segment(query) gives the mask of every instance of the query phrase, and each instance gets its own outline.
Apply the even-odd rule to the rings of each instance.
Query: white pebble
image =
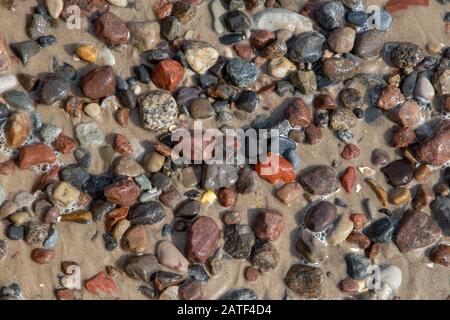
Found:
[[[1,94],[13,88],[18,85],[18,81],[16,76],[12,75],[3,75],[5,76],[0,76],[0,94]]]
[[[45,3],[48,11],[52,18],[57,19],[58,19],[63,10],[64,4],[63,0],[45,0]]]
[[[108,66],[113,66],[116,64],[116,60],[112,52],[109,48],[105,47],[104,47],[100,50],[99,55],[97,61],[97,62],[99,65]]]
[[[380,276],[381,280],[381,282],[387,284],[390,288],[394,290],[398,289],[401,285],[402,281],[402,272],[400,268],[394,265],[390,265],[382,269]]]
[[[128,0],[107,0],[111,5],[119,7],[127,7],[128,3]]]

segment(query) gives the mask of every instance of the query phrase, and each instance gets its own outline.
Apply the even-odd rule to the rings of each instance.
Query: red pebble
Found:
[[[118,289],[115,283],[106,273],[102,271],[92,278],[86,281],[85,286],[86,290],[90,292],[95,294],[103,292],[104,293],[114,293],[118,291]]]
[[[350,219],[354,224],[354,229],[357,230],[361,230],[366,222],[367,222],[367,220],[364,214],[352,214],[351,216],[350,214]]]
[[[28,169],[35,165],[44,164],[53,164],[56,160],[56,156],[52,149],[47,145],[43,143],[39,143],[37,144],[33,144],[22,147],[19,152],[19,169]]]
[[[239,57],[243,59],[248,60],[253,56],[253,50],[251,46],[245,43],[238,43],[233,46],[233,47]]]
[[[347,192],[351,192],[355,183],[356,179],[356,171],[355,167],[348,167],[344,173],[341,177],[340,180],[343,187],[346,191]]]
[[[77,145],[76,141],[72,138],[63,134],[60,134],[56,140],[52,143],[52,145],[55,149],[63,154],[67,154],[71,152],[75,149]]]
[[[273,184],[280,182],[288,183],[291,182],[295,182],[296,178],[293,165],[281,156],[277,154],[272,154],[270,151],[267,155],[267,159],[263,163],[259,162],[255,166],[255,170],[262,179],[264,179],[270,183]]]
[[[347,144],[344,148],[341,154],[342,158],[346,160],[350,160],[358,158],[360,154],[360,150],[359,149],[356,145],[352,144]]]
[[[155,84],[160,87],[169,91],[174,91],[177,87],[183,78],[185,73],[183,67],[178,61],[172,60],[166,59],[168,60],[163,60],[158,64],[155,67],[152,73],[152,79]]]

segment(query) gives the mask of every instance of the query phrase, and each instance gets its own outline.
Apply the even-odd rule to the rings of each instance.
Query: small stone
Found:
[[[17,226],[26,224],[30,219],[30,218],[29,214],[25,211],[20,211],[13,213],[10,216],[9,214],[9,219],[13,224]]]
[[[133,181],[124,179],[125,180],[120,180],[107,187],[104,191],[105,196],[109,202],[114,203],[121,206],[129,207],[133,205],[136,201],[140,193],[140,189]]]
[[[251,85],[256,81],[259,76],[259,70],[256,65],[251,62],[236,58],[229,61],[226,67],[228,81],[233,85],[240,87],[247,87]]]
[[[45,18],[45,17],[40,14],[33,14],[30,22],[27,27],[27,33],[29,37],[33,40],[36,40],[46,34],[48,27],[48,22]]]
[[[159,23],[155,21],[133,21],[128,24],[128,28],[131,35],[131,41],[134,45],[137,48],[141,51],[148,51],[156,48],[157,45],[160,41],[160,31],[161,29]]]
[[[2,94],[12,89],[18,85],[18,80],[16,76],[10,75],[2,75],[4,76],[0,76],[0,94]],[[1,42],[0,43],[1,46]],[[1,64],[1,60],[0,62]]]
[[[110,95],[114,93],[116,85],[116,77],[113,69],[109,66],[95,68],[82,78],[82,90],[85,95],[89,98],[94,99],[99,99]]]
[[[312,71],[306,71],[300,70],[292,73],[291,78],[292,83],[302,94],[306,95],[310,95],[314,93],[317,89],[317,85],[316,76],[314,72]]]
[[[421,113],[420,108],[417,103],[413,100],[406,100],[406,101],[399,106],[399,107],[392,110],[390,114],[395,122],[403,126],[412,128],[416,128],[419,124],[421,120]]]
[[[355,254],[350,254],[344,257],[347,265],[347,273],[352,279],[357,280],[363,280],[367,275],[368,277],[369,273],[370,261],[366,258],[362,256]]]
[[[83,109],[86,114],[87,115],[93,118],[96,118],[100,116],[102,112],[100,105],[96,103],[89,103]]]
[[[189,219],[191,219],[197,216],[200,212],[200,205],[199,201],[192,199],[191,199],[181,205],[181,207],[177,208],[176,213],[175,211],[175,216],[178,217]]]
[[[323,271],[319,268],[300,264],[295,264],[291,266],[284,279],[285,284],[289,288],[294,292],[302,297],[309,299],[314,299],[319,298],[322,294],[323,275]]]
[[[356,181],[356,169],[353,167],[348,167],[344,173],[341,177],[340,180],[343,187],[346,191],[347,192],[351,192]]]
[[[18,112],[11,115],[8,119],[5,126],[5,131],[7,146],[13,148],[17,148],[23,145],[26,140],[31,132],[31,126],[30,119],[27,113],[23,112]]]
[[[251,282],[253,282],[257,280],[259,276],[263,275],[262,274],[259,270],[253,267],[247,267],[245,271],[245,277],[246,281]]]
[[[254,112],[258,105],[260,101],[259,97],[256,92],[255,92],[251,90],[244,90],[239,96],[236,100],[236,107],[241,110],[245,111],[249,113]]]
[[[430,260],[434,263],[442,265],[446,267],[450,267],[450,246],[443,244],[439,245],[432,249],[430,253]]]
[[[267,30],[272,32],[280,30],[287,30],[292,32],[296,34],[299,34],[313,30],[313,25],[311,19],[305,16],[299,14],[290,10],[279,8],[267,8],[253,15],[253,19],[252,30]]]
[[[355,42],[356,32],[353,28],[347,27],[343,27],[332,32],[327,40],[330,47],[334,52],[342,54],[342,53],[346,53],[350,52],[353,48]]]
[[[424,59],[424,52],[422,48],[415,44],[407,42],[403,43],[400,43],[398,46],[394,47],[390,53],[390,58],[393,63],[398,67],[402,69],[415,67],[418,64]]]
[[[211,104],[207,98],[197,98],[192,101],[190,108],[191,116],[195,119],[207,119],[212,117],[216,114]]]
[[[62,12],[64,7],[64,3],[63,0],[45,0],[45,4],[48,12],[53,19],[58,19]]]
[[[25,233],[25,227],[22,225],[18,226],[14,225],[10,225],[7,230],[6,236],[7,234],[8,239],[15,241],[24,239]]]
[[[182,199],[182,197],[178,190],[174,187],[170,188],[171,189],[166,190],[160,195],[159,200],[166,206],[173,209],[174,208],[179,204]]]
[[[141,224],[148,225],[146,224],[152,225],[157,223],[164,219],[166,214],[164,209],[162,205],[155,201],[148,201],[150,202],[141,203],[134,207],[129,214],[128,219],[134,224]]]
[[[31,144],[20,148],[19,153],[19,168],[24,170],[36,165],[45,164],[53,164],[56,160],[56,156],[49,146],[45,144],[37,143],[39,144]]]
[[[348,242],[355,245],[360,249],[365,250],[370,246],[371,242],[369,238],[365,235],[361,233],[356,231],[352,231],[346,240]]]
[[[331,1],[325,3],[319,7],[315,14],[316,19],[321,27],[327,30],[332,30],[340,27],[344,25],[345,19],[345,9],[340,1]]]
[[[450,142],[450,120],[442,120],[436,127],[434,132],[432,136],[421,143],[417,149],[417,153],[418,159],[429,164],[439,166],[450,160],[450,150],[449,146]]]
[[[337,175],[334,169],[328,166],[323,165],[319,165],[310,168],[300,175],[300,182],[307,191],[313,194],[322,195],[331,193],[335,192],[338,188],[338,182]]]
[[[199,74],[203,74],[209,69],[214,66],[218,59],[219,55],[218,51],[216,49],[206,42],[200,41],[188,41],[184,46],[185,56],[189,65],[193,70]]]
[[[251,36],[250,41],[252,45],[252,46],[259,50],[263,49],[275,40],[275,35],[273,32],[266,30],[253,30]]]
[[[255,242],[255,237],[251,229],[248,225],[236,225],[226,225],[224,232],[224,250],[231,256],[236,259],[245,259],[249,257],[251,253],[252,248]]]
[[[255,236],[262,240],[271,241],[276,241],[279,237],[284,227],[284,216],[279,212],[275,210],[269,210],[265,210],[258,214],[254,226],[254,230]]]
[[[258,297],[256,293],[251,289],[246,288],[242,288],[240,289],[233,289],[225,293],[225,294],[220,297],[220,299],[225,300],[230,300],[234,301],[239,300],[258,300]]]
[[[347,88],[343,90],[342,90],[339,95],[340,102],[347,108],[354,108],[359,107],[362,103],[362,97],[361,92],[357,90],[352,88]]]
[[[60,152],[62,154],[68,154],[70,153],[76,148],[77,144],[75,140],[70,137],[66,136],[67,135],[60,134],[57,138],[57,139],[52,142],[52,146],[54,147],[56,151]]]
[[[8,70],[12,62],[7,49],[5,45],[5,41],[4,36],[0,35],[0,72],[4,72]],[[0,85],[0,93],[3,93],[2,88]],[[8,77],[14,77],[12,76],[5,76]]]
[[[163,131],[168,130],[169,127],[173,125],[178,113],[176,101],[168,92],[160,90],[155,90],[139,98],[140,113],[142,124],[144,128],[153,131]]]
[[[435,91],[433,86],[430,80],[425,76],[419,76],[417,80],[416,85],[414,92],[414,97],[417,99],[426,103],[430,103],[433,99],[435,95]]]
[[[436,91],[439,95],[450,95],[450,79],[449,81],[450,75],[450,69],[445,69],[435,73],[433,77],[433,84]],[[427,90],[431,91],[431,87]]]
[[[325,42],[325,37],[321,33],[315,32],[310,32],[306,33],[303,33],[294,37],[290,42],[288,57],[292,62],[301,63],[312,63],[320,59],[321,55],[321,51],[322,47]]]
[[[246,14],[239,10],[232,10],[234,11],[230,11],[225,14],[224,19],[228,31],[233,32],[243,32],[249,29],[251,25],[251,23],[250,19]]]
[[[347,144],[344,148],[341,154],[341,157],[345,160],[352,160],[358,158],[360,154],[360,150],[359,149],[356,145],[352,144]]]
[[[269,74],[273,76],[280,79],[288,77],[291,73],[297,70],[296,66],[290,61],[286,58],[284,57],[280,57],[278,58],[272,59],[269,63]]]
[[[159,267],[157,258],[153,255],[149,254],[143,254],[145,255],[131,256],[124,262],[123,267],[124,272],[130,277],[134,279],[139,279],[148,283],[152,277],[155,273],[159,271]]]
[[[120,125],[125,128],[126,127],[127,127],[129,119],[130,109],[126,108],[121,108],[123,109],[118,110],[116,114],[115,118],[119,125]]]
[[[31,255],[31,259],[35,262],[39,264],[46,264],[51,263],[55,260],[56,254],[54,250],[38,248],[37,248],[32,251]]]
[[[409,189],[405,187],[400,187],[392,190],[389,194],[389,201],[392,203],[396,205],[404,205],[410,202],[410,201],[412,197],[411,193]]]
[[[385,39],[384,33],[377,30],[369,30],[364,32],[357,35],[354,47],[354,53],[359,57],[365,59],[369,59],[374,58],[379,56],[381,51],[384,47]]]
[[[327,250],[325,246],[319,239],[314,236],[313,232],[307,229],[303,229],[297,241],[295,246],[297,251],[303,256],[311,263],[315,263],[323,261],[327,258]]]
[[[195,18],[196,12],[195,8],[191,5],[188,3],[184,1],[177,1],[173,3],[172,15],[176,17],[181,23],[186,24],[190,22]]]
[[[184,77],[184,69],[182,65],[178,62],[174,60],[162,60],[155,66],[152,72],[152,79],[155,84],[160,87],[166,90],[172,91],[176,89],[178,85]]]
[[[86,281],[85,285],[84,285],[87,291],[94,294],[107,293],[112,294],[117,293],[118,289],[113,279],[109,277],[106,273],[102,271],[92,278]]]
[[[214,253],[217,248],[220,236],[219,228],[215,222],[211,218],[203,216],[195,220],[193,224],[189,227],[188,236],[186,247],[186,252],[188,260],[192,263],[205,263],[208,258]]]
[[[160,264],[170,269],[183,273],[187,273],[189,263],[179,250],[175,246],[172,242],[166,241],[160,241],[157,245],[156,252],[156,256]]]
[[[411,164],[408,160],[397,160],[392,162],[387,166],[382,168],[381,170],[385,175],[388,181],[391,185],[396,187],[405,185],[411,181],[413,176],[413,168]]]
[[[122,239],[122,247],[126,250],[136,254],[141,254],[148,250],[149,244],[149,238],[145,226],[141,225],[136,225],[127,230]]]
[[[345,241],[353,230],[354,228],[354,224],[351,220],[344,216],[342,216],[338,218],[338,219],[330,233],[327,240],[330,245],[337,245]]]
[[[24,65],[27,65],[31,58],[39,52],[41,47],[40,48],[39,44],[34,41],[29,40],[31,41],[27,41],[11,44],[11,47],[13,50],[18,56],[22,61]]]
[[[102,144],[104,141],[104,135],[96,122],[84,122],[86,123],[81,123],[77,125],[75,129],[75,133],[76,137],[80,143],[81,146],[85,146]]]
[[[307,228],[315,232],[319,232],[322,231],[332,224],[335,220],[337,215],[337,209],[335,205],[327,201],[322,201],[310,208],[306,214],[304,223]]]
[[[121,157],[116,163],[115,165],[114,172],[117,176],[136,177],[140,175],[144,174],[144,170],[141,165],[138,164],[137,161],[130,157]]]
[[[402,272],[400,268],[394,265],[389,265],[384,267],[381,271],[380,276],[382,283],[384,283],[388,285],[391,289],[396,290],[400,288],[402,281]]]
[[[291,183],[289,183],[285,185],[281,188],[277,190],[276,194],[275,194],[278,199],[285,204],[289,204],[299,198],[301,191],[300,184],[295,182]]]
[[[438,223],[440,226],[445,235],[450,235],[450,201],[448,197],[445,197],[437,196],[430,206],[433,217]]]
[[[222,188],[219,192],[218,198],[222,206],[227,207],[233,207],[236,201],[236,197],[237,197],[236,193],[233,189],[229,188]]]
[[[97,19],[95,23],[95,30],[98,36],[108,45],[115,46],[128,43],[130,37],[130,33],[124,21],[114,14],[110,12],[106,12]]]
[[[6,218],[17,211],[19,209],[16,203],[8,200],[9,201],[1,201],[3,202],[1,206],[0,207],[0,219]]]
[[[433,193],[431,188],[427,185],[423,184],[419,184],[417,187],[415,195],[413,201],[412,205],[415,210],[422,210],[426,208],[431,202],[433,199]]]
[[[402,253],[405,253],[416,249],[425,247],[437,241],[441,237],[442,233],[437,223],[428,215],[420,211],[408,210],[403,215],[397,227],[395,242]]]
[[[257,267],[262,271],[267,271],[273,269],[275,269],[278,265],[280,257],[278,252],[274,246],[271,242],[260,242],[254,246],[255,248],[252,254],[251,259],[253,265]]]

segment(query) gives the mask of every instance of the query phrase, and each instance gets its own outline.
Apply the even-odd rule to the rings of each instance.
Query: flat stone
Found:
[[[274,32],[280,30],[288,30],[296,34],[312,31],[313,29],[313,25],[311,19],[289,10],[280,8],[267,8],[253,15],[253,19],[252,30],[266,30]]]
[[[320,165],[308,169],[300,175],[300,182],[307,191],[313,194],[320,195],[328,194],[335,192],[338,188],[339,183],[336,171],[332,168],[328,166]]]
[[[287,287],[300,296],[306,298],[310,299],[314,299],[319,298],[322,294],[323,277],[324,278],[323,272],[320,268],[299,264],[295,264],[290,267],[285,277],[284,281]]]

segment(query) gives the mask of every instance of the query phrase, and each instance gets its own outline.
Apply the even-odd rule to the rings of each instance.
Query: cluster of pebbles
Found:
[[[264,299],[249,287],[276,270],[288,250],[276,243],[286,230],[286,212],[254,203],[254,208],[238,206],[240,196],[254,197],[263,186],[273,185],[273,197],[285,207],[301,212],[293,246],[300,259],[282,275],[287,299],[317,299],[326,296],[325,280],[333,270],[323,268],[334,248],[348,248],[336,265],[346,265],[347,277],[334,281],[343,296],[356,299],[394,299],[402,283],[402,269],[384,262],[380,253],[387,246],[395,248],[400,256],[416,252],[425,257],[421,263],[434,263],[438,269],[450,266],[450,168],[446,168],[450,158],[450,48],[434,43],[425,49],[411,42],[385,42],[393,19],[390,9],[400,6],[393,0],[380,13],[380,25],[374,28],[363,0],[322,1],[256,0],[171,0],[148,1],[147,10],[153,9],[156,21],[124,21],[114,10],[136,10],[134,0],[47,0],[34,6],[26,26],[27,40],[6,44],[2,37],[0,44],[0,117],[2,150],[10,158],[0,164],[0,174],[12,180],[18,171],[30,170],[40,175],[29,190],[6,190],[0,186],[0,217],[3,222],[5,239],[0,240],[0,265],[7,266],[13,254],[7,250],[13,241],[23,241],[31,247],[30,264],[61,264],[60,284],[53,289],[56,299],[82,299],[86,292],[100,296],[119,297],[121,277],[129,277],[141,283],[137,290],[150,299],[209,299],[204,290],[210,280],[224,272],[224,264],[234,260],[246,260],[249,266],[239,270],[249,285],[224,291],[220,299]],[[265,162],[254,165],[211,164],[180,165],[173,162],[171,134],[178,128],[190,129],[194,119],[205,121],[222,130],[237,128],[236,123],[249,122],[243,129],[280,129],[280,150],[271,154],[280,164],[268,175]],[[61,224],[97,224],[106,251],[124,251],[122,262],[75,282],[84,265],[60,259],[58,252]],[[73,58],[87,66],[82,72],[57,57],[49,74],[28,74],[27,65],[49,46],[63,45],[64,40],[51,35],[53,28],[63,28],[71,5],[79,5],[82,16],[103,44],[81,43],[73,47]],[[392,128],[386,133],[388,145],[374,146],[369,150],[360,148],[355,130],[361,123],[383,115]],[[133,118],[155,138],[141,158],[142,150],[123,133],[107,137],[115,128],[105,128],[101,120],[105,113],[113,114],[117,128],[128,128]],[[304,167],[300,161],[304,144],[326,149],[325,131],[331,131],[340,149],[333,162]],[[55,124],[42,121],[37,104],[63,109],[70,119],[78,119],[71,135]],[[139,54],[140,64],[128,66],[134,75],[127,78],[117,73],[115,53],[130,49]],[[23,299],[25,283],[1,283],[0,299]],[[285,107],[282,115],[272,115],[262,101],[267,94],[279,97]],[[359,212],[351,211],[345,197],[369,189],[371,197],[363,199]],[[383,63],[389,71],[381,75],[359,72],[360,64]],[[209,5],[212,26],[196,26],[198,11]],[[215,28],[220,48],[202,39],[201,27]],[[372,268],[379,266],[381,283],[372,287]],[[95,162],[105,163],[104,174],[89,173]],[[249,208],[257,212],[251,224],[244,215]],[[359,161],[362,153],[371,153],[371,164]],[[383,174],[389,188],[375,178],[377,171]],[[12,65],[22,63],[19,74],[11,74]],[[149,228],[159,228],[157,243]],[[395,160],[384,149],[395,148]],[[24,4],[7,1],[10,9]],[[171,240],[182,237],[183,247]],[[203,148],[212,143],[201,138]],[[76,162],[63,161],[70,154]],[[430,175],[438,178],[430,185]]]

